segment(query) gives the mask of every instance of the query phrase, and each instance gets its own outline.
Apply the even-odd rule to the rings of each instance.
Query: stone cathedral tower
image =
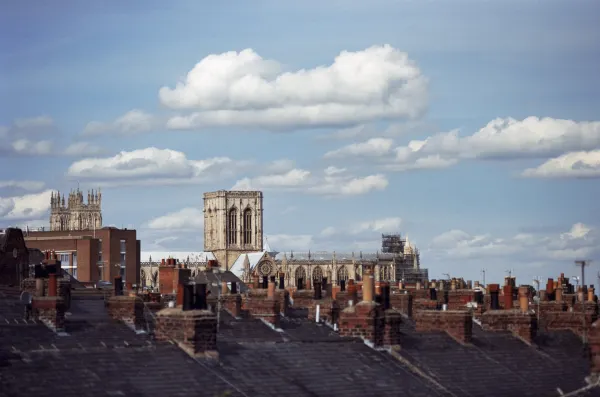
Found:
[[[213,252],[221,267],[228,270],[233,264],[240,254],[250,252],[263,251],[263,194],[259,191],[229,191],[222,190],[215,192],[204,193],[204,250]]]
[[[87,204],[85,203],[83,193],[78,189],[70,192],[66,201],[63,193],[62,198],[59,192],[53,193],[51,199],[50,231],[70,231],[98,229],[102,228],[102,222],[101,205],[102,195],[100,191],[88,191],[87,198]]]

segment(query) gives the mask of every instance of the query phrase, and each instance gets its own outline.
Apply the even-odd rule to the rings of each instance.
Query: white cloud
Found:
[[[148,229],[155,229],[166,230],[189,229],[196,230],[200,233],[203,233],[204,223],[203,225],[204,216],[203,211],[197,208],[189,207],[153,219],[148,222]],[[165,239],[160,242],[166,241]]]
[[[384,138],[372,138],[364,142],[350,144],[335,150],[327,152],[324,156],[326,158],[339,158],[348,157],[365,156],[376,157],[385,155],[389,153],[394,143],[392,139]]]
[[[281,67],[277,62],[266,60],[250,49],[207,56],[194,66],[183,81],[176,84],[175,88],[162,87],[158,93],[162,104],[172,109],[195,110],[193,114],[172,117],[166,125],[173,129],[188,129],[214,125],[231,125],[270,128],[279,128],[345,125],[380,119],[416,118],[425,111],[427,103],[427,82],[414,62],[404,53],[388,45],[371,47],[357,52],[344,51],[339,54],[331,65],[299,70],[292,72],[282,72]]]
[[[220,177],[230,176],[241,170],[246,163],[242,162],[237,162],[226,157],[218,157],[201,160],[189,160],[183,152],[152,147],[128,152],[124,151],[112,157],[83,159],[72,164],[69,168],[67,174],[73,178],[90,179],[116,184],[124,182],[140,184],[148,183],[155,184],[177,184],[198,183]]]
[[[373,232],[382,233],[399,233],[402,222],[401,218],[397,217],[390,217],[388,218],[383,218],[370,221],[362,222],[356,225],[353,229],[353,233]]]
[[[327,227],[321,231],[320,235],[324,237],[328,237],[337,234],[337,230],[333,227],[329,226],[331,227]]]
[[[14,188],[31,191],[42,190],[46,183],[39,181],[30,181],[24,180],[20,181],[10,180],[5,181],[0,181],[0,189],[5,188]]]
[[[537,167],[525,170],[522,175],[526,177],[549,178],[600,178],[600,150],[589,151],[571,152],[549,160]]]
[[[53,146],[51,141],[46,140],[38,141],[34,141],[26,139],[19,139],[12,142],[11,146],[12,152],[16,154],[27,155],[48,155],[52,154],[52,150]]]
[[[128,112],[111,122],[103,122],[93,121],[84,126],[83,135],[96,135],[108,133],[125,134],[134,134],[147,132],[158,126],[158,121],[156,117],[141,110],[135,109]]]
[[[47,190],[40,193],[9,197],[0,197],[0,220],[4,221],[21,220],[38,219],[46,215],[50,207],[51,190]]]
[[[287,172],[280,174],[274,174],[252,177],[248,177],[238,180],[232,188],[232,190],[258,190],[281,189],[331,197],[340,196],[349,196],[365,194],[372,191],[385,189],[389,183],[384,175],[372,175],[364,177],[357,177],[344,174],[345,170],[333,167],[329,167],[323,171],[323,175],[316,175],[307,170],[299,169],[293,169]]]
[[[36,127],[46,127],[51,126],[55,123],[52,118],[44,115],[45,116],[40,116],[36,117],[15,119],[13,123],[15,127],[22,129]]]
[[[457,259],[474,259],[495,257],[500,258],[507,258],[513,255],[519,255],[521,262],[550,261],[563,261],[568,262],[577,259],[585,259],[597,252],[600,241],[598,230],[582,223],[575,223],[568,232],[561,233],[557,235],[551,235],[535,233],[522,233],[509,237],[495,237],[489,234],[473,235],[461,230],[451,230],[435,237],[431,243],[430,250],[434,255]]]
[[[547,118],[529,117],[521,121],[510,118],[492,120],[486,126],[470,136],[460,137],[457,130],[432,136],[424,140],[412,140],[408,145],[396,148],[396,159],[389,167],[401,170],[420,168],[438,168],[452,165],[461,159],[487,159],[538,158],[557,155],[570,151],[596,149],[600,144],[600,122],[584,122]]]
[[[325,175],[328,176],[334,176],[346,172],[346,168],[340,168],[333,166],[328,166],[324,171]]]

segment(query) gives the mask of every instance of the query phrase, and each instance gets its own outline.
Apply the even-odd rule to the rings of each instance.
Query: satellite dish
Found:
[[[15,260],[18,256],[18,252],[17,248],[14,248],[12,252],[13,256],[14,259],[15,257]]]
[[[21,294],[20,299],[23,304],[30,305],[32,302],[32,297],[30,293],[26,291],[23,291]]]

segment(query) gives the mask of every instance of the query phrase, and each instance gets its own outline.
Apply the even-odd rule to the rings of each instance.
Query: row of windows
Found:
[[[252,244],[252,209],[246,209],[243,214],[242,223],[242,245]],[[234,245],[238,243],[237,238],[237,225],[238,213],[235,208],[230,210],[228,215],[227,236],[227,243]]]

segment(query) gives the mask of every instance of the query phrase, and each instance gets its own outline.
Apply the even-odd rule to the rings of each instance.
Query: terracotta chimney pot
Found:
[[[274,299],[275,297],[275,283],[271,281],[268,282],[268,286],[267,297],[270,299]]]
[[[519,287],[519,299],[521,311],[526,314],[529,310],[529,291],[528,287]]]

